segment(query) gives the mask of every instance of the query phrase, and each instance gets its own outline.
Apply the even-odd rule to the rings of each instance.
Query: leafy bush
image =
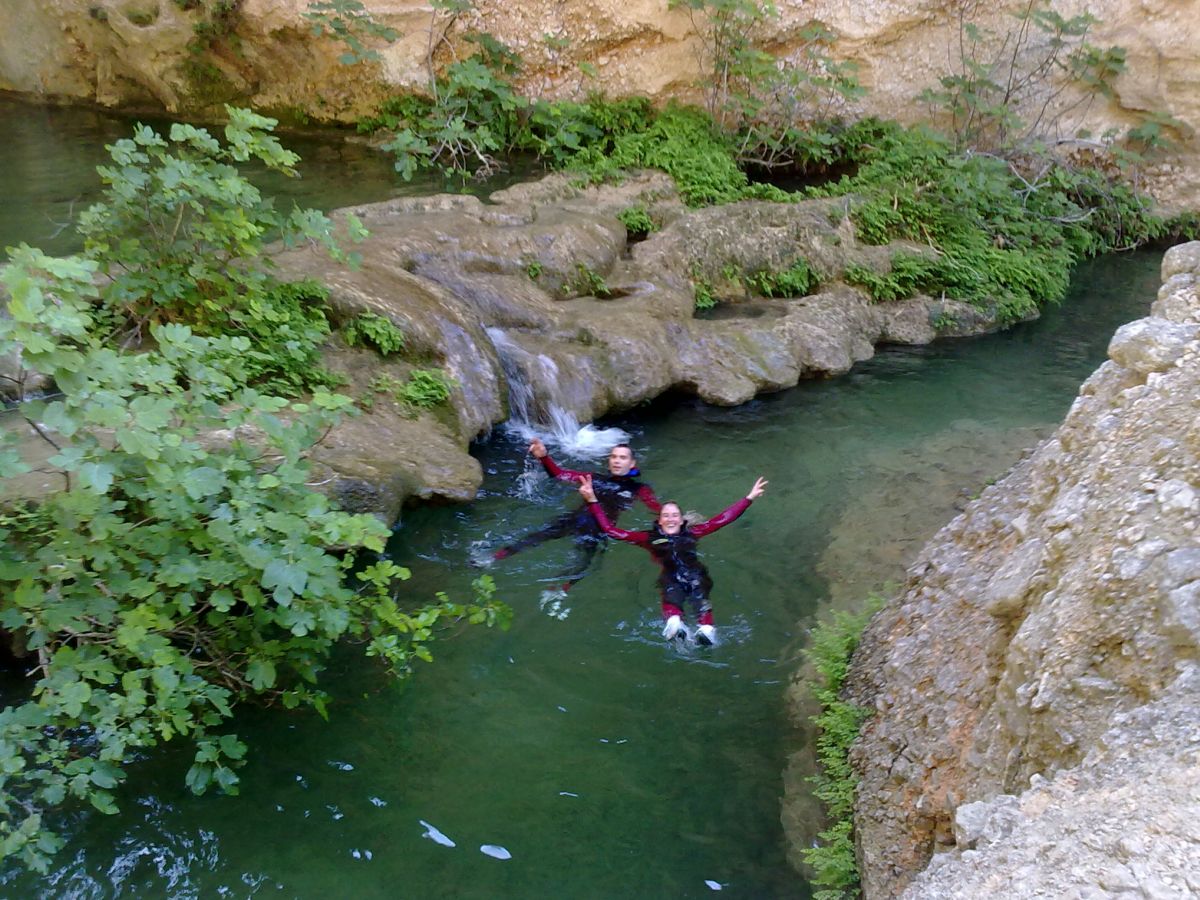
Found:
[[[303,17],[311,21],[313,34],[318,37],[327,34],[334,39],[345,44],[348,49],[338,58],[343,64],[352,65],[366,61],[380,61],[380,53],[366,45],[367,40],[378,39],[390,44],[401,36],[393,29],[376,22],[360,0],[322,0],[318,2],[309,3],[307,12],[303,13]]]
[[[710,282],[700,274],[693,274],[693,281],[695,310],[702,311],[714,308],[719,301],[713,292],[713,288]]]
[[[333,239],[333,223],[317,210],[296,209],[284,216],[239,172],[235,164],[255,158],[271,169],[294,176],[297,155],[284,149],[271,133],[276,121],[229,106],[224,146],[205,129],[175,123],[166,139],[145,125],[137,125],[133,138],[119,140],[109,147],[114,164],[97,168],[106,187],[101,200],[81,214],[78,227],[85,240],[84,251],[104,277],[100,293],[102,313],[97,323],[112,340],[127,347],[145,340],[150,325],[182,323],[200,335],[247,334],[255,361],[245,374],[275,388],[301,389],[328,383],[312,363],[317,345],[329,331],[321,309],[322,289],[311,284],[301,288],[282,286],[270,275],[264,249],[266,238],[278,234],[286,247],[302,241],[320,244],[336,259],[354,263],[358,257],[343,252]],[[364,233],[355,219],[348,222],[354,238]]]
[[[760,272],[748,276],[745,280],[752,290],[766,297],[799,297],[812,293],[819,283],[819,279],[804,259],[800,257],[787,269],[778,273]]]
[[[248,295],[243,304],[229,311],[229,319],[225,328],[250,339],[250,347],[244,356],[245,374],[247,381],[265,391],[290,396],[321,388],[336,387],[342,380],[323,367],[317,348],[331,331],[326,316],[328,290],[316,281],[306,279],[298,282],[266,284],[262,293]]]
[[[1060,99],[1066,86],[1073,83],[1086,87],[1089,94],[1112,96],[1112,84],[1124,68],[1124,51],[1119,48],[1100,49],[1086,40],[1097,20],[1086,12],[1067,19],[1050,7],[1049,0],[1020,0],[1007,10],[1013,27],[1001,32],[990,32],[969,21],[968,17],[980,12],[979,3],[965,3],[958,8],[958,34],[952,45],[954,71],[940,78],[938,88],[925,90],[920,98],[945,120],[956,149],[1006,151],[1030,139],[1069,131],[1061,122],[1070,109],[1063,109]]]
[[[590,296],[602,299],[606,299],[612,296],[612,293],[603,277],[584,263],[577,263],[574,275],[566,282],[566,289],[579,296]]]
[[[366,312],[358,315],[343,327],[342,333],[346,343],[352,346],[364,345],[372,347],[384,357],[402,352],[405,346],[404,333],[388,319],[373,313]]]
[[[22,246],[0,274],[9,294],[8,317],[0,317],[0,354],[20,352],[23,367],[54,379],[61,394],[45,400],[22,399],[15,412],[51,453],[42,468],[60,476],[62,487],[35,504],[15,504],[0,514],[0,627],[19,636],[33,654],[30,695],[0,711],[0,857],[42,870],[59,844],[48,818],[57,807],[78,800],[110,813],[128,761],[140,751],[170,740],[185,739],[197,748],[186,782],[197,793],[213,786],[234,793],[246,747],[226,728],[236,702],[254,699],[325,710],[326,697],[317,685],[324,661],[336,640],[353,636],[397,674],[430,655],[426,645],[440,624],[462,620],[504,625],[507,612],[493,601],[491,582],[480,581],[474,603],[406,603],[394,596],[391,584],[408,573],[385,561],[360,571],[358,590],[347,581],[357,551],[380,552],[389,532],[374,516],[342,514],[310,488],[306,452],[350,400],[319,391],[308,404],[293,403],[247,388],[244,361],[252,343],[243,336],[200,336],[183,324],[150,323],[151,351],[125,355],[101,344],[93,334],[96,262],[80,258],[54,259]],[[0,449],[0,470],[8,477],[30,469],[7,431]]]
[[[409,380],[402,390],[401,399],[416,408],[431,409],[447,402],[450,398],[454,383],[443,371],[435,369],[431,370],[415,369],[410,373]]]
[[[465,38],[476,45],[477,53],[449,65],[441,76],[433,80],[433,99],[429,101],[409,101],[396,105],[405,117],[395,123],[401,127],[384,148],[396,156],[395,168],[405,180],[410,180],[417,170],[427,168],[439,168],[452,174],[485,176],[497,170],[499,163],[497,156],[511,152],[515,148],[520,127],[519,113],[529,102],[515,92],[512,80],[519,69],[521,57],[486,33],[471,33]]]
[[[430,410],[446,403],[449,399],[455,386],[454,380],[438,369],[415,369],[410,372],[408,381],[402,381],[389,374],[382,374],[373,379],[370,388],[375,392],[389,395],[394,400],[415,410],[423,409]]]
[[[813,630],[809,649],[804,653],[818,677],[811,687],[822,711],[811,719],[817,727],[816,745],[819,768],[818,774],[808,779],[815,787],[814,794],[824,805],[829,826],[819,834],[820,843],[803,851],[804,859],[814,870],[813,883],[828,889],[814,893],[815,898],[830,900],[857,895],[858,874],[853,843],[853,822],[854,800],[858,782],[849,763],[849,750],[870,711],[842,699],[841,693],[851,658],[869,618],[883,605],[879,597],[871,597],[863,613],[855,614],[837,611]]]
[[[1072,264],[1084,256],[1142,243],[1162,233],[1165,224],[1149,213],[1147,204],[1126,187],[1112,183],[1096,170],[1069,168],[1044,157],[1027,160],[1028,166],[990,156],[955,153],[946,138],[918,129],[905,130],[894,124],[870,122],[852,128],[866,138],[860,143],[851,133],[844,138],[857,171],[810,193],[847,197],[857,234],[865,243],[882,244],[901,238],[932,248],[938,254],[933,262],[908,253],[895,256],[891,275],[881,276],[852,268],[847,277],[868,287],[877,299],[899,299],[917,291],[946,296],[996,310],[1001,321],[1014,321],[1065,294]]]
[[[625,226],[631,238],[642,238],[655,231],[659,230],[657,223],[651,218],[645,207],[638,205],[621,210],[617,217]]]

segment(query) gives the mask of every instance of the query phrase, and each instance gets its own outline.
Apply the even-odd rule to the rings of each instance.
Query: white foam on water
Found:
[[[491,857],[502,860],[507,860],[512,858],[511,853],[504,847],[496,845],[485,844],[480,846],[480,852]]]
[[[450,847],[456,847],[456,843],[434,826],[423,820],[419,820],[419,824],[423,826],[426,830],[421,836],[432,840],[439,845]]]
[[[613,445],[629,441],[628,433],[618,428],[599,428],[590,424],[581,424],[570,409],[571,403],[562,393],[562,374],[552,358],[526,350],[501,328],[488,328],[487,333],[497,351],[508,383],[510,418],[505,426],[507,431],[527,441],[540,437],[554,452],[579,459],[595,460],[606,456]]]

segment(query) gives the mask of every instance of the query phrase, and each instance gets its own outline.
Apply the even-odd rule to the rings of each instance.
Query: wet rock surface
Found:
[[[849,686],[855,699],[875,710],[852,757],[862,776],[856,819],[864,891],[868,897],[1092,896],[1194,896],[1200,855],[1197,821],[1200,745],[1196,665],[1200,660],[1200,406],[1200,343],[1194,325],[1200,318],[1200,242],[1169,250],[1163,262],[1164,287],[1148,318],[1120,328],[1110,347],[1110,359],[1088,379],[1061,428],[938,534],[912,564],[904,591],[874,619],[855,658]]]
[[[509,415],[509,381],[518,370],[532,392],[531,408],[542,413],[554,406],[585,422],[676,389],[715,404],[735,405],[806,378],[840,374],[873,355],[877,342],[928,342],[942,331],[974,333],[996,327],[993,316],[963,307],[960,315],[947,315],[948,302],[921,297],[883,306],[833,277],[851,263],[885,270],[896,246],[865,246],[856,242],[841,200],[780,204],[752,201],[693,211],[682,207],[671,179],[659,173],[639,173],[616,185],[583,188],[561,174],[496,192],[486,201],[459,195],[405,198],[350,209],[370,230],[358,268],[337,266],[312,249],[290,251],[276,258],[283,278],[313,277],[329,285],[335,321],[343,323],[364,311],[387,317],[407,335],[404,363],[346,354],[335,344],[329,349],[333,367],[350,377],[349,393],[368,397],[372,378],[384,372],[401,379],[416,364],[441,367],[455,380],[451,414],[415,416],[377,406],[336,430],[318,456],[333,475],[333,493],[353,497],[359,510],[375,490],[379,514],[392,519],[406,496],[467,498],[480,481],[478,467],[465,451],[469,441]],[[754,299],[743,284],[747,274],[782,271],[802,258],[825,279],[814,294],[797,298]],[[663,228],[632,244],[616,214],[635,204],[645,207]],[[693,280],[710,278],[722,303],[720,316],[697,317]],[[342,476],[356,486],[350,491],[336,483]]]

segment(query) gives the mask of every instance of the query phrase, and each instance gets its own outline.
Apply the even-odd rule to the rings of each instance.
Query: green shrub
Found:
[[[94,339],[97,262],[81,258],[54,259],[22,246],[0,273],[10,301],[0,323],[0,355],[21,351],[20,385],[35,372],[53,379],[60,392],[46,399],[23,398],[15,413],[32,440],[45,442],[50,456],[37,464],[55,477],[56,490],[33,504],[14,503],[0,512],[0,627],[19,636],[34,653],[27,691],[0,710],[0,861],[44,870],[60,844],[52,818],[61,807],[88,804],[103,813],[113,812],[128,763],[166,741],[184,741],[195,748],[186,783],[197,794],[213,787],[235,794],[247,748],[230,729],[236,703],[252,700],[310,707],[324,715],[327,698],[317,685],[327,657],[339,638],[355,637],[392,672],[404,675],[416,659],[429,659],[428,643],[440,627],[465,621],[505,625],[508,612],[494,601],[491,581],[479,581],[472,603],[405,601],[392,588],[409,573],[387,561],[369,565],[349,581],[357,550],[380,553],[390,531],[373,516],[341,513],[311,489],[307,453],[350,401],[318,390],[308,404],[291,403],[244,386],[250,340],[243,336],[201,336],[182,324],[149,324],[151,350],[123,354]],[[6,478],[30,471],[12,430],[0,433],[0,469]],[[214,447],[213,433],[227,436]]]
[[[713,292],[713,288],[710,282],[700,274],[694,274],[693,278],[695,309],[699,311],[703,311],[714,308],[719,301]]]
[[[895,256],[891,275],[879,276],[853,268],[846,277],[867,287],[877,299],[898,299],[917,291],[954,298],[996,311],[1001,321],[1011,322],[1065,295],[1072,265],[1083,256],[1144,243],[1164,232],[1164,223],[1149,212],[1148,205],[1125,186],[1112,183],[1096,170],[1068,168],[1046,157],[1029,160],[1030,172],[1011,162],[989,156],[954,153],[946,138],[918,129],[903,129],[894,124],[870,122],[857,127],[865,141],[847,134],[848,162],[859,164],[855,173],[810,192],[814,195],[846,196],[859,239],[876,245],[903,238],[932,248],[938,254],[932,262],[907,253]]]
[[[625,226],[631,238],[642,238],[655,231],[659,230],[659,226],[650,216],[644,206],[638,205],[623,209],[618,213],[617,217]]]
[[[804,259],[800,257],[787,269],[779,273],[759,272],[747,277],[746,282],[751,289],[765,297],[799,297],[812,293],[819,284],[819,279]]]
[[[335,387],[343,381],[323,367],[318,348],[330,331],[326,315],[328,290],[317,282],[307,279],[297,282],[267,284],[261,294],[248,295],[243,303],[230,310],[226,329],[249,338],[251,346],[243,358],[248,383],[266,391],[292,396],[316,389]]]
[[[400,353],[404,350],[405,344],[404,334],[390,319],[367,311],[358,315],[342,328],[343,339],[351,346],[369,346],[385,357]]]
[[[567,281],[566,286],[569,291],[579,296],[590,296],[602,299],[607,299],[611,297],[612,293],[603,277],[584,263],[576,263],[575,274]]]
[[[119,140],[109,147],[113,165],[97,167],[105,186],[101,199],[81,214],[78,227],[84,239],[84,253],[105,277],[100,293],[97,323],[103,336],[119,345],[137,344],[154,324],[184,324],[200,335],[243,334],[251,339],[246,376],[275,390],[297,391],[328,383],[315,362],[315,350],[329,330],[323,314],[324,289],[308,281],[292,286],[280,284],[268,271],[267,236],[279,235],[285,247],[303,241],[324,246],[334,258],[353,264],[358,257],[343,252],[333,240],[333,223],[319,211],[299,208],[284,216],[239,171],[235,164],[253,159],[276,171],[294,176],[298,156],[282,147],[272,132],[276,121],[229,106],[224,145],[201,127],[173,124],[166,139],[144,125],[136,126],[133,138]],[[361,238],[362,228],[350,218],[351,235]]]
[[[372,380],[370,387],[372,391],[388,395],[394,400],[415,410],[423,409],[430,410],[442,405],[450,399],[455,384],[454,380],[438,369],[415,369],[410,373],[407,381],[402,381],[391,375],[384,373]]]
[[[439,369],[426,370],[414,369],[410,374],[409,379],[403,389],[401,396],[404,401],[417,408],[430,409],[448,402],[455,382]]]

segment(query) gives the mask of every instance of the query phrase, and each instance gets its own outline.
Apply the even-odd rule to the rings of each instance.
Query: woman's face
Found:
[[[679,506],[673,503],[666,503],[659,512],[658,522],[660,529],[666,534],[672,535],[677,534],[681,531],[683,524],[683,517]]]

